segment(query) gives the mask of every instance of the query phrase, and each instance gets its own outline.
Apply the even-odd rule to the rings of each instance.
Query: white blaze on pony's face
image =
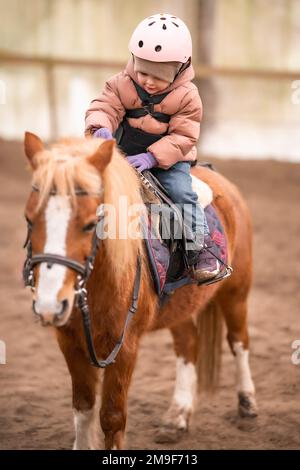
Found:
[[[33,170],[33,184],[38,187],[38,191],[32,191],[28,200],[25,213],[32,226],[30,237],[32,248],[32,255],[40,255],[47,254],[59,256],[74,261],[84,266],[86,258],[91,255],[93,234],[95,230],[97,221],[97,208],[102,201],[102,171],[111,160],[114,141],[107,141],[99,146],[99,142],[81,139],[80,143],[76,141],[65,141],[49,150],[44,150],[43,144],[38,137],[26,132],[25,141],[25,152]],[[39,316],[43,325],[64,326],[70,317],[74,303],[76,284],[78,273],[74,270],[61,264],[49,261],[37,264],[34,268],[34,282],[33,307],[35,314]],[[76,188],[83,190],[85,195],[75,195]],[[55,188],[55,195],[50,193]]]
[[[43,253],[49,253],[63,256],[67,256],[66,242],[68,227],[72,211],[70,197],[56,195],[50,197],[45,212],[46,238]],[[60,299],[59,295],[64,286],[67,271],[66,267],[58,264],[54,264],[48,267],[47,263],[41,263],[39,273],[39,279],[38,286],[36,290],[35,311],[38,314],[43,316],[44,321],[47,321],[47,314],[61,314],[65,304]]]

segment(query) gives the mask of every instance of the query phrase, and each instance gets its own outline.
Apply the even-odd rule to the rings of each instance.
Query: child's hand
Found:
[[[107,128],[103,127],[103,128],[98,129],[93,133],[93,137],[96,138],[102,138],[108,140],[113,139],[113,137],[110,130]]]
[[[157,161],[151,152],[146,152],[148,153],[143,153],[132,156],[128,156],[127,159],[131,165],[141,172],[147,169],[150,169],[156,166],[157,166]]]

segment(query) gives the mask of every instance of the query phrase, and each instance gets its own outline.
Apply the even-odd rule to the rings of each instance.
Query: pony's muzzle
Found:
[[[56,303],[54,311],[50,311],[50,309],[41,308],[37,301],[33,301],[32,308],[34,313],[36,317],[40,319],[43,326],[61,326],[64,322],[64,317],[69,308],[69,303],[67,299],[65,299]]]

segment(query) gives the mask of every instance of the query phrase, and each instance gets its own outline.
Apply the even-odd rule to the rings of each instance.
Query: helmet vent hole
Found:
[[[160,20],[166,20],[166,18],[165,17],[161,17]]]
[[[157,52],[160,52],[162,48],[160,45],[158,45],[155,47],[155,51]]]
[[[150,23],[149,22],[148,26],[154,25],[153,24],[157,21],[154,21]]]
[[[141,39],[138,44],[139,47],[143,47],[143,42]]]
[[[179,27],[179,25],[174,22],[171,22],[177,27]]]
[[[167,28],[166,24],[163,24],[162,29],[166,30]]]

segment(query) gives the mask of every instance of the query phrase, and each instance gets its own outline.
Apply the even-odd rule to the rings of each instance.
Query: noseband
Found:
[[[35,290],[34,267],[42,263],[47,263],[47,267],[52,267],[53,264],[57,264],[62,265],[78,273],[75,288],[75,302],[81,312],[86,340],[91,362],[91,364],[99,368],[104,368],[115,362],[116,357],[123,344],[127,327],[138,306],[138,298],[141,276],[141,259],[140,255],[138,256],[136,273],[133,290],[132,303],[128,311],[121,337],[108,357],[104,360],[98,360],[92,338],[90,316],[87,298],[87,282],[94,267],[94,263],[100,240],[97,236],[95,228],[93,236],[91,254],[86,259],[85,264],[80,263],[67,257],[59,255],[44,253],[32,256],[32,244],[31,239],[32,225],[27,219],[27,236],[23,247],[27,249],[27,255],[24,263],[23,272],[23,278],[25,286],[29,286],[33,292]],[[101,205],[100,209],[97,213],[99,223],[104,219],[104,212]],[[74,193],[79,196],[84,195],[90,195],[79,187]],[[38,187],[32,186],[33,191],[39,191]],[[49,195],[55,195],[56,193],[53,189]]]

